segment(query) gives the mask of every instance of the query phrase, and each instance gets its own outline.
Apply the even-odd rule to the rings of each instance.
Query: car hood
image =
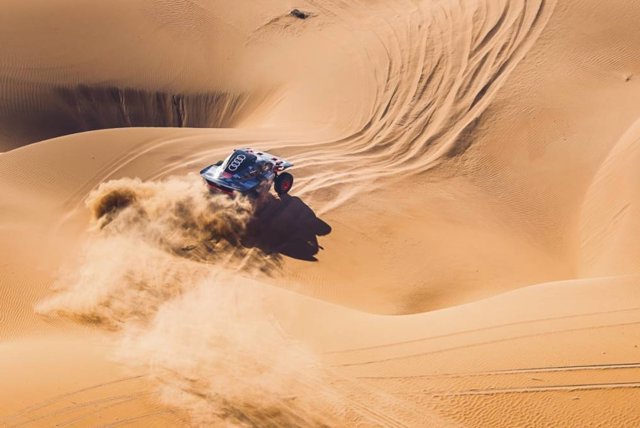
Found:
[[[260,182],[257,178],[253,177],[249,178],[245,178],[238,174],[234,174],[224,170],[223,166],[212,165],[200,171],[200,175],[207,181],[242,192],[251,190],[257,186]]]

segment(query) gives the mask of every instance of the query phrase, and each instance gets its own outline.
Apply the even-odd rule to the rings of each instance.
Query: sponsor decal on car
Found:
[[[239,154],[231,161],[227,168],[228,170],[233,172],[237,170],[242,164],[242,163],[246,158],[246,156],[242,154]]]

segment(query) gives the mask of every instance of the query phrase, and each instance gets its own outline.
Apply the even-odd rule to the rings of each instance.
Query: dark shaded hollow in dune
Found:
[[[102,129],[128,127],[178,127],[217,128],[233,126],[247,99],[245,95],[222,92],[190,93],[175,93],[152,91],[135,88],[124,88],[113,86],[78,85],[71,87],[54,87],[24,88],[19,99],[5,99],[0,92],[0,126],[2,130],[0,137],[0,151],[47,139],[74,133]]]

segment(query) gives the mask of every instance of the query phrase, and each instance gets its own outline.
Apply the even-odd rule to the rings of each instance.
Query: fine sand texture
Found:
[[[173,426],[534,427],[640,426],[640,20],[640,3],[629,0],[396,0],[362,1],[322,0],[238,2],[215,0],[4,0],[0,17],[0,403],[0,426]],[[246,198],[210,193],[197,172],[241,146],[265,150],[292,161],[295,183],[289,196],[268,195],[259,206]]]

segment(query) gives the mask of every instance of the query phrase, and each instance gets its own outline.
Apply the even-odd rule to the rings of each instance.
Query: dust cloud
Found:
[[[104,183],[88,197],[86,203],[93,215],[89,238],[76,264],[60,275],[56,283],[57,293],[37,306],[37,311],[48,316],[60,316],[115,331],[118,336],[116,358],[154,379],[161,402],[188,411],[194,425],[267,426],[313,426],[336,425],[331,416],[342,413],[340,396],[332,387],[316,355],[282,331],[265,302],[270,287],[250,279],[239,267],[256,266],[245,261],[249,257],[269,263],[267,256],[254,249],[244,248],[240,243],[253,214],[253,205],[244,198],[210,194],[194,175],[160,181],[145,182],[135,179],[122,179]]]

